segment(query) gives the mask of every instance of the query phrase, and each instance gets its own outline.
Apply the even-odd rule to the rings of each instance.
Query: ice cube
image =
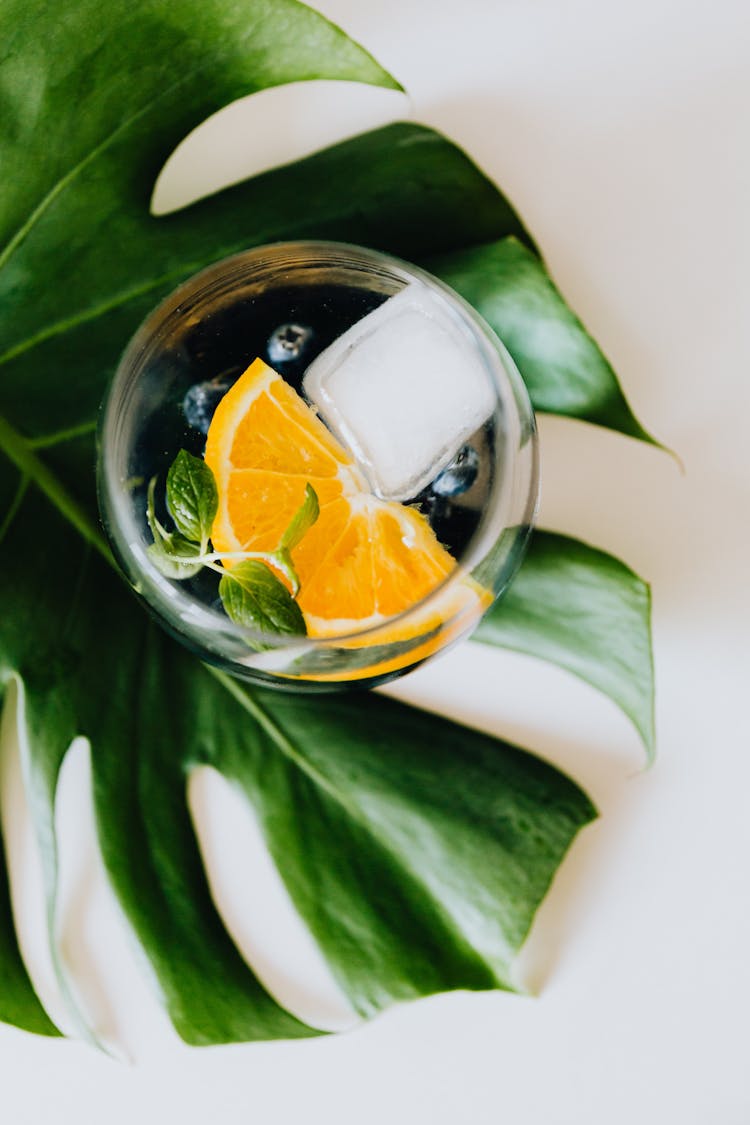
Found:
[[[350,448],[373,490],[385,499],[402,500],[413,498],[445,468],[466,442],[492,415],[496,398],[489,376],[464,329],[443,299],[420,282],[413,282],[346,331],[309,366],[302,389],[331,430]]]

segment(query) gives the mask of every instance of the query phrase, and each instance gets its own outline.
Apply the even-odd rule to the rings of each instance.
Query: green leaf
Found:
[[[9,244],[12,253],[43,222],[51,239],[55,234],[51,210],[76,198],[82,203],[90,199],[107,210],[91,210],[85,218],[88,227],[96,226],[108,242],[107,211],[121,212],[123,197],[136,192],[140,209],[147,208],[154,181],[164,159],[193,128],[227,103],[253,92],[287,83],[316,79],[350,80],[399,89],[399,84],[367,52],[319,14],[295,0],[182,0],[178,6],[167,0],[153,0],[135,10],[127,0],[109,0],[106,20],[89,0],[69,0],[63,21],[47,0],[6,0],[4,5],[5,49],[2,59],[3,105],[0,133],[0,166],[15,171],[0,182],[0,245]],[[43,316],[59,302],[63,314],[71,293],[49,291]],[[65,229],[57,231],[57,245],[67,245]],[[127,257],[131,248],[124,245],[118,249]],[[137,158],[133,167],[128,166],[129,155]]]
[[[266,561],[272,564],[286,579],[290,585],[292,598],[297,598],[301,588],[298,574],[289,550],[285,548],[280,548],[267,557]]]
[[[559,665],[609,696],[633,722],[652,760],[655,748],[654,711],[654,685],[650,619],[650,590],[647,584],[622,562],[608,554],[571,538],[547,532],[536,532],[523,565],[502,599],[489,610],[471,639],[521,652]]]
[[[447,989],[514,988],[512,963],[553,875],[576,832],[596,815],[592,804],[572,782],[541,760],[498,740],[369,692],[332,696],[323,708],[314,697],[273,692],[251,692],[224,680],[258,732],[251,748],[227,737],[213,741],[218,753],[206,761],[242,787],[255,807],[271,851],[293,899],[357,1011],[368,1016],[390,1003]]]
[[[140,322],[179,282],[218,258],[257,244],[287,238],[308,237],[338,239],[392,251],[411,259],[510,234],[529,238],[502,194],[455,145],[430,129],[414,124],[395,124],[357,137],[289,166],[272,171],[156,221],[146,209],[155,174],[171,150],[139,136],[127,148],[127,170],[105,163],[99,195],[93,192],[101,177],[74,178],[51,202],[0,271],[0,410],[23,434],[48,440],[75,427],[91,425],[118,357]],[[101,215],[106,237],[98,237],[91,227],[91,215]],[[64,315],[56,299],[63,292],[67,303]],[[44,388],[44,393],[29,395],[29,384]],[[60,379],[61,363],[75,372]],[[27,323],[18,320],[20,306]],[[113,255],[112,244],[124,249]]]
[[[10,896],[2,834],[0,834],[0,1021],[12,1024],[27,1031],[48,1036],[59,1036],[61,1032],[50,1019],[37,996],[22,959],[15,931]]]
[[[128,588],[36,488],[26,499],[26,519],[14,524],[19,553],[4,559],[0,575],[0,597],[4,606],[14,602],[14,613],[0,616],[0,683],[17,674],[25,689],[25,718],[30,748],[28,798],[49,887],[54,891],[57,864],[53,809],[59,771],[73,738],[80,734],[90,739],[100,842],[112,883],[156,973],[163,1002],[182,1037],[193,1043],[311,1035],[310,1029],[280,1008],[244,963],[225,930],[212,903],[186,804],[185,773],[208,738],[226,697],[200,662],[165,637],[136,604]],[[52,575],[43,553],[31,547],[42,524],[58,546]],[[236,738],[249,738],[246,722],[237,725]]]
[[[0,846],[0,1021],[37,1034],[54,1037],[62,1035],[44,1009],[34,990],[21,957],[15,933],[8,891],[7,878],[3,867],[4,855]]]
[[[369,692],[318,697],[249,689],[205,667],[134,609],[133,596],[36,489],[27,498],[29,519],[17,526],[18,551],[0,571],[0,599],[15,597],[16,612],[0,617],[0,675],[20,674],[26,691],[35,821],[51,827],[57,775],[67,748],[77,733],[90,739],[99,840],[113,887],[159,980],[160,992],[178,1032],[191,1043],[307,1035],[312,1031],[278,1006],[238,955],[211,902],[186,804],[185,779],[195,765],[210,765],[240,784],[255,808],[284,881],[338,979],[359,1011],[370,1013],[394,1000],[450,988],[513,987],[511,960],[565,851],[595,810],[578,787],[554,768],[513,746]],[[41,519],[59,547],[57,584],[48,582],[44,554],[31,549]],[[59,612],[60,588],[72,592],[77,584],[86,590],[86,612]],[[36,596],[20,579],[30,569]],[[166,700],[178,702],[164,722]],[[43,834],[42,843],[48,848],[55,834]]]
[[[212,471],[202,458],[196,457],[182,448],[170,467],[167,477],[167,504],[178,530],[185,538],[201,545],[201,551],[205,550],[218,507],[218,492]]]
[[[283,535],[279,547],[291,551],[298,545],[317,520],[319,516],[319,503],[317,494],[308,482],[305,488],[305,496],[302,504],[293,517]]]
[[[308,482],[305,488],[305,496],[302,504],[293,517],[282,538],[279,547],[273,555],[272,561],[290,583],[292,595],[296,598],[300,590],[299,578],[290,552],[298,545],[319,517],[319,504],[317,494]]]
[[[559,293],[538,257],[512,237],[429,260],[428,268],[459,293],[478,310],[502,340],[518,366],[536,410],[585,420],[658,445],[642,427],[629,407],[613,369],[597,345]]]
[[[201,555],[201,545],[184,538],[176,532],[156,539],[147,549],[147,553],[154,566],[167,578],[178,580],[183,580],[195,576],[202,568],[202,562],[188,563],[182,560],[193,556],[197,558]]]
[[[265,633],[299,635],[306,634],[305,620],[298,605],[285,586],[268,567],[265,563],[258,560],[248,560],[238,563],[222,577],[219,586],[219,594],[226,613],[237,624],[248,629]]]
[[[181,561],[186,558],[201,556],[203,545],[189,540],[178,532],[168,533],[156,517],[155,506],[155,492],[157,481],[156,476],[148,483],[146,517],[154,541],[147,549],[147,553],[154,566],[167,578],[182,580],[192,577],[202,569],[202,561],[192,564]]]
[[[342,32],[294,0],[154,0],[144,7],[112,0],[105,15],[89,0],[66,0],[64,16],[45,0],[8,0],[0,72],[0,164],[13,172],[0,180],[0,491],[3,498],[0,639],[0,684],[18,677],[26,698],[28,797],[43,859],[51,937],[57,877],[54,802],[59,771],[71,739],[83,733],[91,742],[98,829],[106,865],[121,903],[155,972],[165,1005],[181,1036],[194,1043],[313,1034],[276,1002],[236,951],[212,903],[185,801],[185,779],[194,765],[211,764],[238,781],[254,804],[291,895],[358,1009],[369,1013],[392,999],[455,987],[509,987],[511,959],[568,844],[594,813],[585,795],[559,772],[511,746],[369,694],[325,699],[253,692],[205,668],[156,629],[110,570],[111,557],[95,515],[93,426],[108,376],[139,322],[176,284],[208,263],[245,247],[282,238],[335,238],[389,250],[415,260],[512,235],[532,246],[521,222],[504,197],[456,146],[424,126],[401,124],[374,131],[157,220],[147,212],[155,178],[177,142],[219,106],[254,90],[309,78],[353,79],[396,88],[396,82]],[[46,1026],[25,976],[8,914],[0,922],[0,976],[10,998],[0,1017]],[[40,533],[56,545],[54,555],[38,550]]]
[[[50,1036],[61,1035],[50,1019],[37,996],[22,958],[15,930],[2,830],[0,826],[0,1021],[13,1024],[27,1031]],[[27,478],[15,474],[4,464],[0,473],[0,544],[12,534],[13,525],[20,506],[26,496]],[[15,721],[16,699],[15,686],[0,675],[0,766],[9,743],[15,740],[13,726]],[[6,602],[4,616],[8,615],[10,603]],[[0,779],[4,771],[0,767]]]

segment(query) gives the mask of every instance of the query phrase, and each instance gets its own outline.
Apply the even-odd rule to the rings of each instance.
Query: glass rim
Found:
[[[491,529],[485,526],[488,512],[483,513],[479,525],[453,569],[423,597],[400,612],[355,631],[318,636],[270,633],[239,626],[224,614],[205,605],[160,573],[149,561],[144,547],[140,552],[135,547],[139,534],[115,463],[121,410],[160,333],[170,322],[186,316],[185,304],[198,307],[222,280],[247,272],[247,280],[284,269],[352,267],[406,283],[417,279],[440,296],[449,313],[478,352],[496,396],[492,419],[505,418],[510,407],[517,413],[531,443],[533,463],[521,522],[502,523],[489,538],[494,542],[503,533],[515,529],[526,538],[514,555],[499,590],[488,589],[493,602],[513,577],[523,555],[538,504],[538,456],[535,417],[526,387],[507,348],[477,311],[464,298],[426,270],[395,255],[341,241],[302,239],[277,241],[248,248],[213,263],[183,281],[146,316],[125,347],[105,396],[98,424],[98,483],[99,503],[108,538],[127,577],[152,610],[179,632],[188,625],[275,650],[331,648],[376,638],[381,632],[425,617],[449,589],[469,577],[488,552],[480,553]],[[516,474],[519,457],[507,442],[502,475],[492,486],[487,511],[497,503],[497,492],[509,467]],[[131,540],[122,532],[126,525],[132,532]]]

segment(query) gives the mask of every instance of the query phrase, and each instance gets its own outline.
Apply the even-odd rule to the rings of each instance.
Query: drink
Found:
[[[172,631],[206,658],[248,678],[307,686],[377,680],[402,672],[465,632],[508,580],[520,557],[536,495],[534,423],[526,394],[507,354],[465,304],[426,276],[386,256],[334,244],[299,243],[262,248],[222,263],[186,284],[147,321],[124,356],[108,400],[102,432],[101,494],[103,514],[117,556],[132,583]],[[258,481],[273,481],[276,499],[282,475],[300,500],[305,482],[298,462],[306,428],[315,449],[321,448],[320,418],[329,425],[336,477],[345,480],[346,518],[365,511],[369,527],[392,528],[372,553],[372,567],[388,570],[386,540],[396,554],[398,596],[381,599],[397,613],[351,615],[352,597],[344,597],[345,615],[327,609],[320,591],[303,635],[277,635],[239,628],[228,616],[220,584],[245,545],[232,534],[208,564],[169,576],[153,564],[154,521],[169,533],[173,527],[165,489],[169,470],[180,450],[201,459],[233,410],[232,402],[255,377],[244,374],[256,359],[258,387],[280,377],[291,391],[283,393],[295,420],[284,422],[291,435],[287,466],[281,434],[270,478],[262,449],[249,464],[247,503],[254,510],[263,500]],[[332,507],[327,470],[313,467],[309,481],[330,500],[308,542],[340,534],[346,523],[331,523]],[[411,562],[422,575],[435,563],[433,586],[415,578],[415,605],[403,592]],[[353,557],[339,555],[329,566],[343,567],[336,593],[357,574]],[[316,586],[323,592],[324,558],[315,556]],[[148,525],[149,485],[155,509]],[[297,598],[305,611],[305,582]]]

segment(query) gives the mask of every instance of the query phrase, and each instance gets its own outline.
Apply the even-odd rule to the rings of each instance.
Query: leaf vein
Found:
[[[109,563],[114,564],[108,545],[95,523],[76,500],[72,497],[59,479],[40,459],[30,447],[28,442],[8,423],[6,419],[0,416],[0,448],[30,482],[35,484],[68,522],[72,524],[85,540],[99,552]]]
[[[0,543],[2,543],[22,503],[30,481],[27,474],[22,474],[15,494],[0,526]]]
[[[106,301],[46,326],[31,336],[13,345],[0,356],[0,365],[5,364],[48,340],[63,334],[120,307],[158,287],[183,275],[186,269],[180,269],[118,294]],[[187,266],[186,271],[191,272],[199,267]]]
[[[4,267],[47,210],[55,200],[77,177],[90,163],[103,153],[126,131],[149,112],[162,100],[193,79],[215,60],[208,60],[191,70],[147,100],[137,111],[123,121],[111,132],[96,145],[63,176],[53,185],[14,234],[0,253],[0,270]]]
[[[30,449],[34,450],[51,448],[91,433],[97,428],[96,418],[65,429],[27,439],[27,444]]]
[[[296,748],[263,707],[234,681],[229,675],[214,667],[206,665],[206,670],[221,683],[233,698],[252,716],[271,738],[282,753],[300,769],[305,775],[356,818],[356,810],[350,807],[341,793],[332,786],[328,779],[300,754]]]

